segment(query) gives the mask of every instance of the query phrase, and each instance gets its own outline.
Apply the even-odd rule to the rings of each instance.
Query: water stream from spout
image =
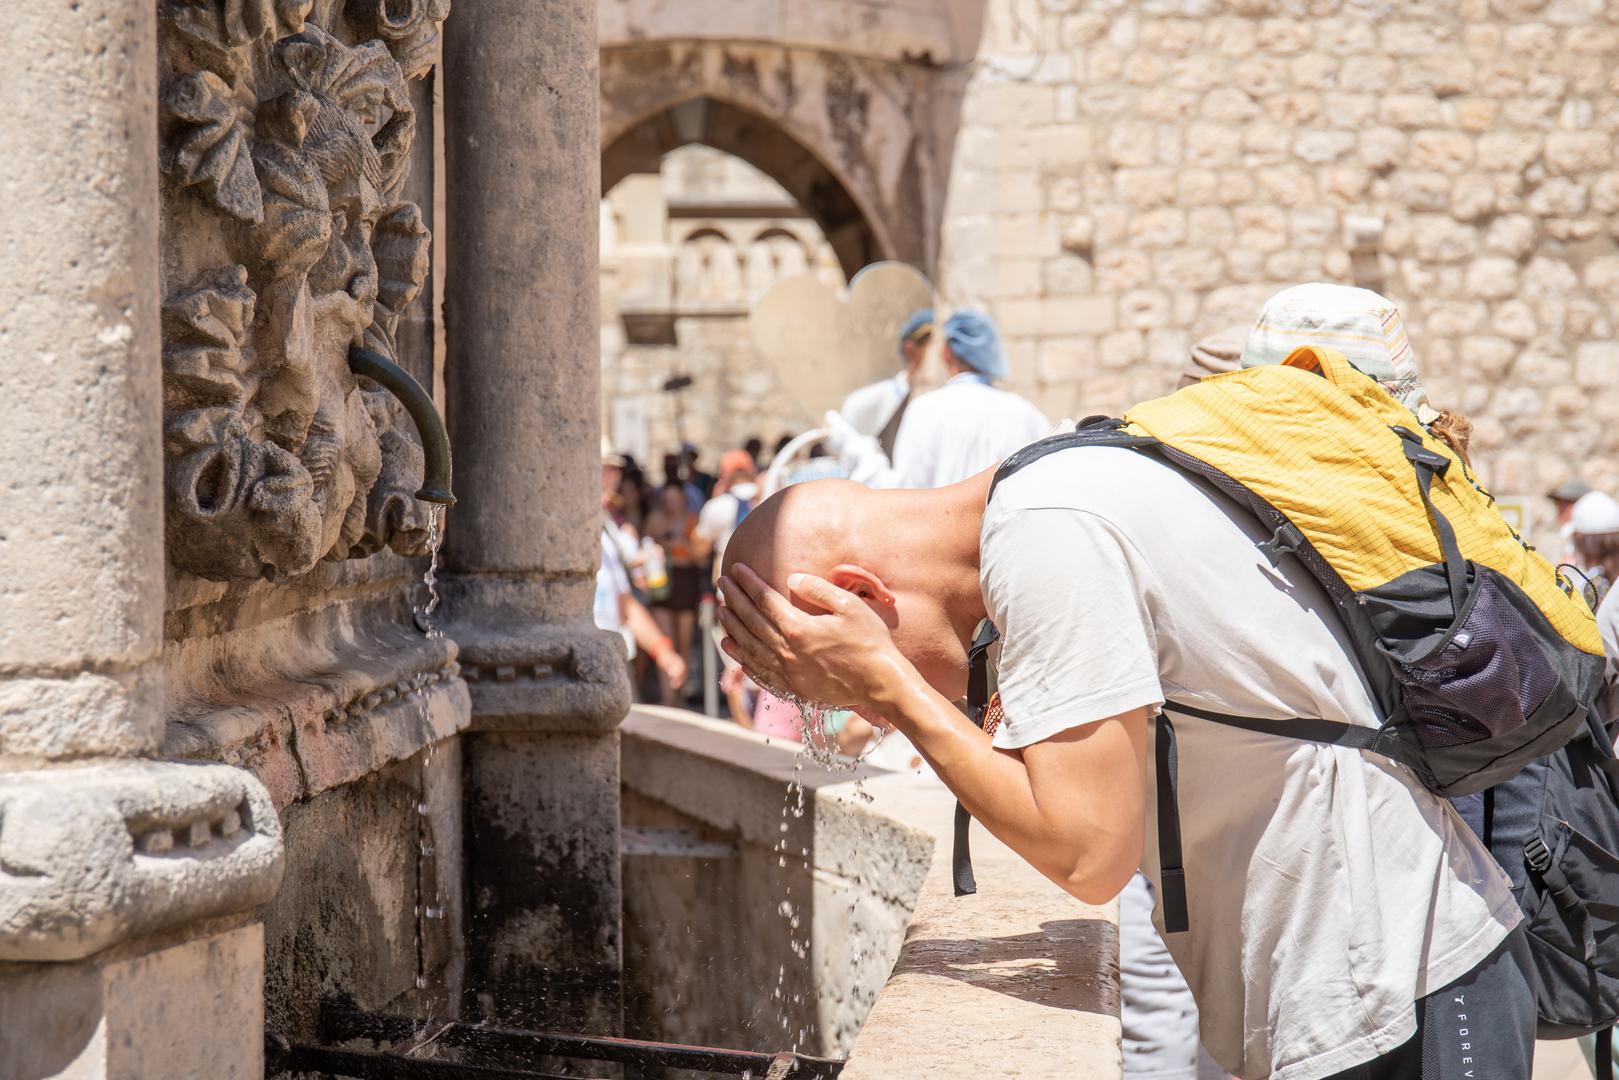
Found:
[[[428,868],[435,855],[429,796],[429,777],[435,753],[435,744],[430,740],[424,750],[420,771],[417,836],[419,849],[418,898],[416,913],[419,921],[416,987],[423,991],[429,988],[428,923],[445,918],[445,909],[437,870]],[[428,503],[428,536],[429,560],[422,578],[426,593],[425,602],[414,605],[414,623],[430,641],[442,639],[445,635],[434,618],[440,601],[437,581],[443,537],[445,506]],[[418,676],[412,688],[425,704],[427,683],[425,676]],[[432,881],[432,896],[422,887],[424,876]]]
[[[425,603],[414,605],[414,623],[430,641],[443,638],[443,632],[433,619],[440,602],[437,581],[443,537],[443,527],[445,507],[438,504],[428,504],[429,522],[429,533],[428,542],[430,557],[423,578],[427,596]]]

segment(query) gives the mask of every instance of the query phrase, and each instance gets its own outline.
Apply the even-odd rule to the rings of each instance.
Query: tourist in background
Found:
[[[763,468],[765,462],[763,458],[763,441],[760,436],[754,435],[747,438],[743,444],[743,448],[748,454],[754,465],[756,470]]]
[[[721,456],[713,495],[703,506],[693,533],[693,548],[699,560],[718,560],[723,553],[725,543],[755,503],[759,495],[756,467],[751,454],[745,449],[732,449]]]
[[[681,490],[685,497],[690,511],[695,513],[701,508],[706,498],[702,491],[691,479],[689,469],[683,455],[678,452],[663,454],[662,463],[664,478],[664,487],[674,486]]]
[[[1580,498],[1593,490],[1590,486],[1577,476],[1565,480],[1546,495],[1554,504],[1559,535],[1559,545],[1554,560],[1559,564],[1574,563],[1577,557],[1573,544],[1573,533],[1572,516],[1574,507]]]
[[[679,456],[679,464],[683,480],[693,485],[701,495],[702,501],[706,501],[712,494],[717,477],[700,469],[698,465],[699,452],[697,447],[688,441],[682,444]]]
[[[891,464],[873,437],[861,434],[838,412],[827,413],[828,447],[837,457],[849,477],[870,487],[934,488],[956,483],[1009,456],[1014,451],[1050,432],[1052,424],[1037,407],[1020,396],[994,386],[1010,374],[1000,336],[991,318],[971,308],[951,315],[942,326],[943,357],[950,376],[944,386],[910,400],[898,430]]]
[[[1574,555],[1572,565],[1578,576],[1577,584],[1586,590],[1586,597],[1594,608],[1601,606],[1609,593],[1612,583],[1619,578],[1619,502],[1604,492],[1588,491],[1575,502],[1570,515],[1571,539]]]
[[[660,546],[665,557],[669,588],[664,596],[653,600],[652,610],[659,624],[671,639],[682,658],[689,658],[695,641],[698,611],[707,582],[705,570],[694,549],[693,540],[698,515],[689,506],[687,493],[681,485],[667,484],[658,491],[646,524],[647,537]],[[667,705],[681,704],[685,681],[663,680],[662,702]]]
[[[892,457],[898,432],[908,405],[917,374],[925,357],[934,329],[934,316],[931,307],[913,312],[901,327],[897,347],[902,369],[891,377],[855,390],[846,397],[838,412],[858,434],[875,438],[884,456]]]
[[[717,568],[726,543],[760,496],[754,454],[745,447],[727,451],[721,456],[713,496],[703,507],[693,533],[693,547],[699,558]],[[757,700],[757,690],[746,678],[739,665],[719,651],[717,629],[712,642],[721,665],[720,690],[725,699],[732,719],[744,727],[750,727]]]
[[[630,580],[625,568],[621,535],[610,518],[610,508],[618,499],[625,458],[611,451],[604,439],[602,448],[601,477],[603,521],[599,531],[600,561],[596,575],[593,616],[598,627],[622,636],[628,660],[635,658],[638,651],[652,659],[664,680],[679,685],[686,678],[686,663],[669,637],[632,593]]]

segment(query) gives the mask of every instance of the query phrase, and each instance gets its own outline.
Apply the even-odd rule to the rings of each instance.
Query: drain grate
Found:
[[[579,1076],[543,1071],[563,1059],[584,1063],[613,1064],[649,1069],[664,1068],[718,1076],[743,1076],[761,1080],[829,1080],[840,1074],[843,1061],[791,1053],[766,1053],[617,1038],[526,1031],[518,1029],[363,1012],[346,1003],[328,1002],[321,1008],[320,1037],[325,1045],[296,1045],[273,1033],[266,1038],[266,1077],[312,1072],[364,1080],[580,1080]],[[422,1057],[415,1054],[428,1045],[453,1057]],[[337,1045],[369,1040],[376,1049],[362,1050]]]

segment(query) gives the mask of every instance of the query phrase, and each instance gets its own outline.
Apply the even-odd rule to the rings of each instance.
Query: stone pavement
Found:
[[[954,799],[936,780],[894,776],[866,786],[875,797],[872,808],[927,829],[936,837],[932,867],[919,895],[901,953],[854,1046],[842,1080],[874,1080],[893,1076],[1065,1078],[1107,1080],[1120,1076],[1116,906],[1090,907],[1068,896],[976,824],[972,844],[979,893],[958,899],[951,894],[950,857]]]
[[[1590,1080],[1592,1074],[1579,1047],[1578,1042],[1573,1040],[1555,1040],[1537,1042],[1533,1069],[1532,1080]]]

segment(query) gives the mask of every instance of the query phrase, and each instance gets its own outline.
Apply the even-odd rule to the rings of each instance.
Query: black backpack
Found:
[[[1612,1080],[1612,1032],[1619,1010],[1619,779],[1609,734],[1592,714],[1589,734],[1528,765],[1515,778],[1455,803],[1510,878],[1521,909],[1533,963],[1539,1035],[1543,1038],[1569,1038],[1597,1032],[1598,1077]]]

